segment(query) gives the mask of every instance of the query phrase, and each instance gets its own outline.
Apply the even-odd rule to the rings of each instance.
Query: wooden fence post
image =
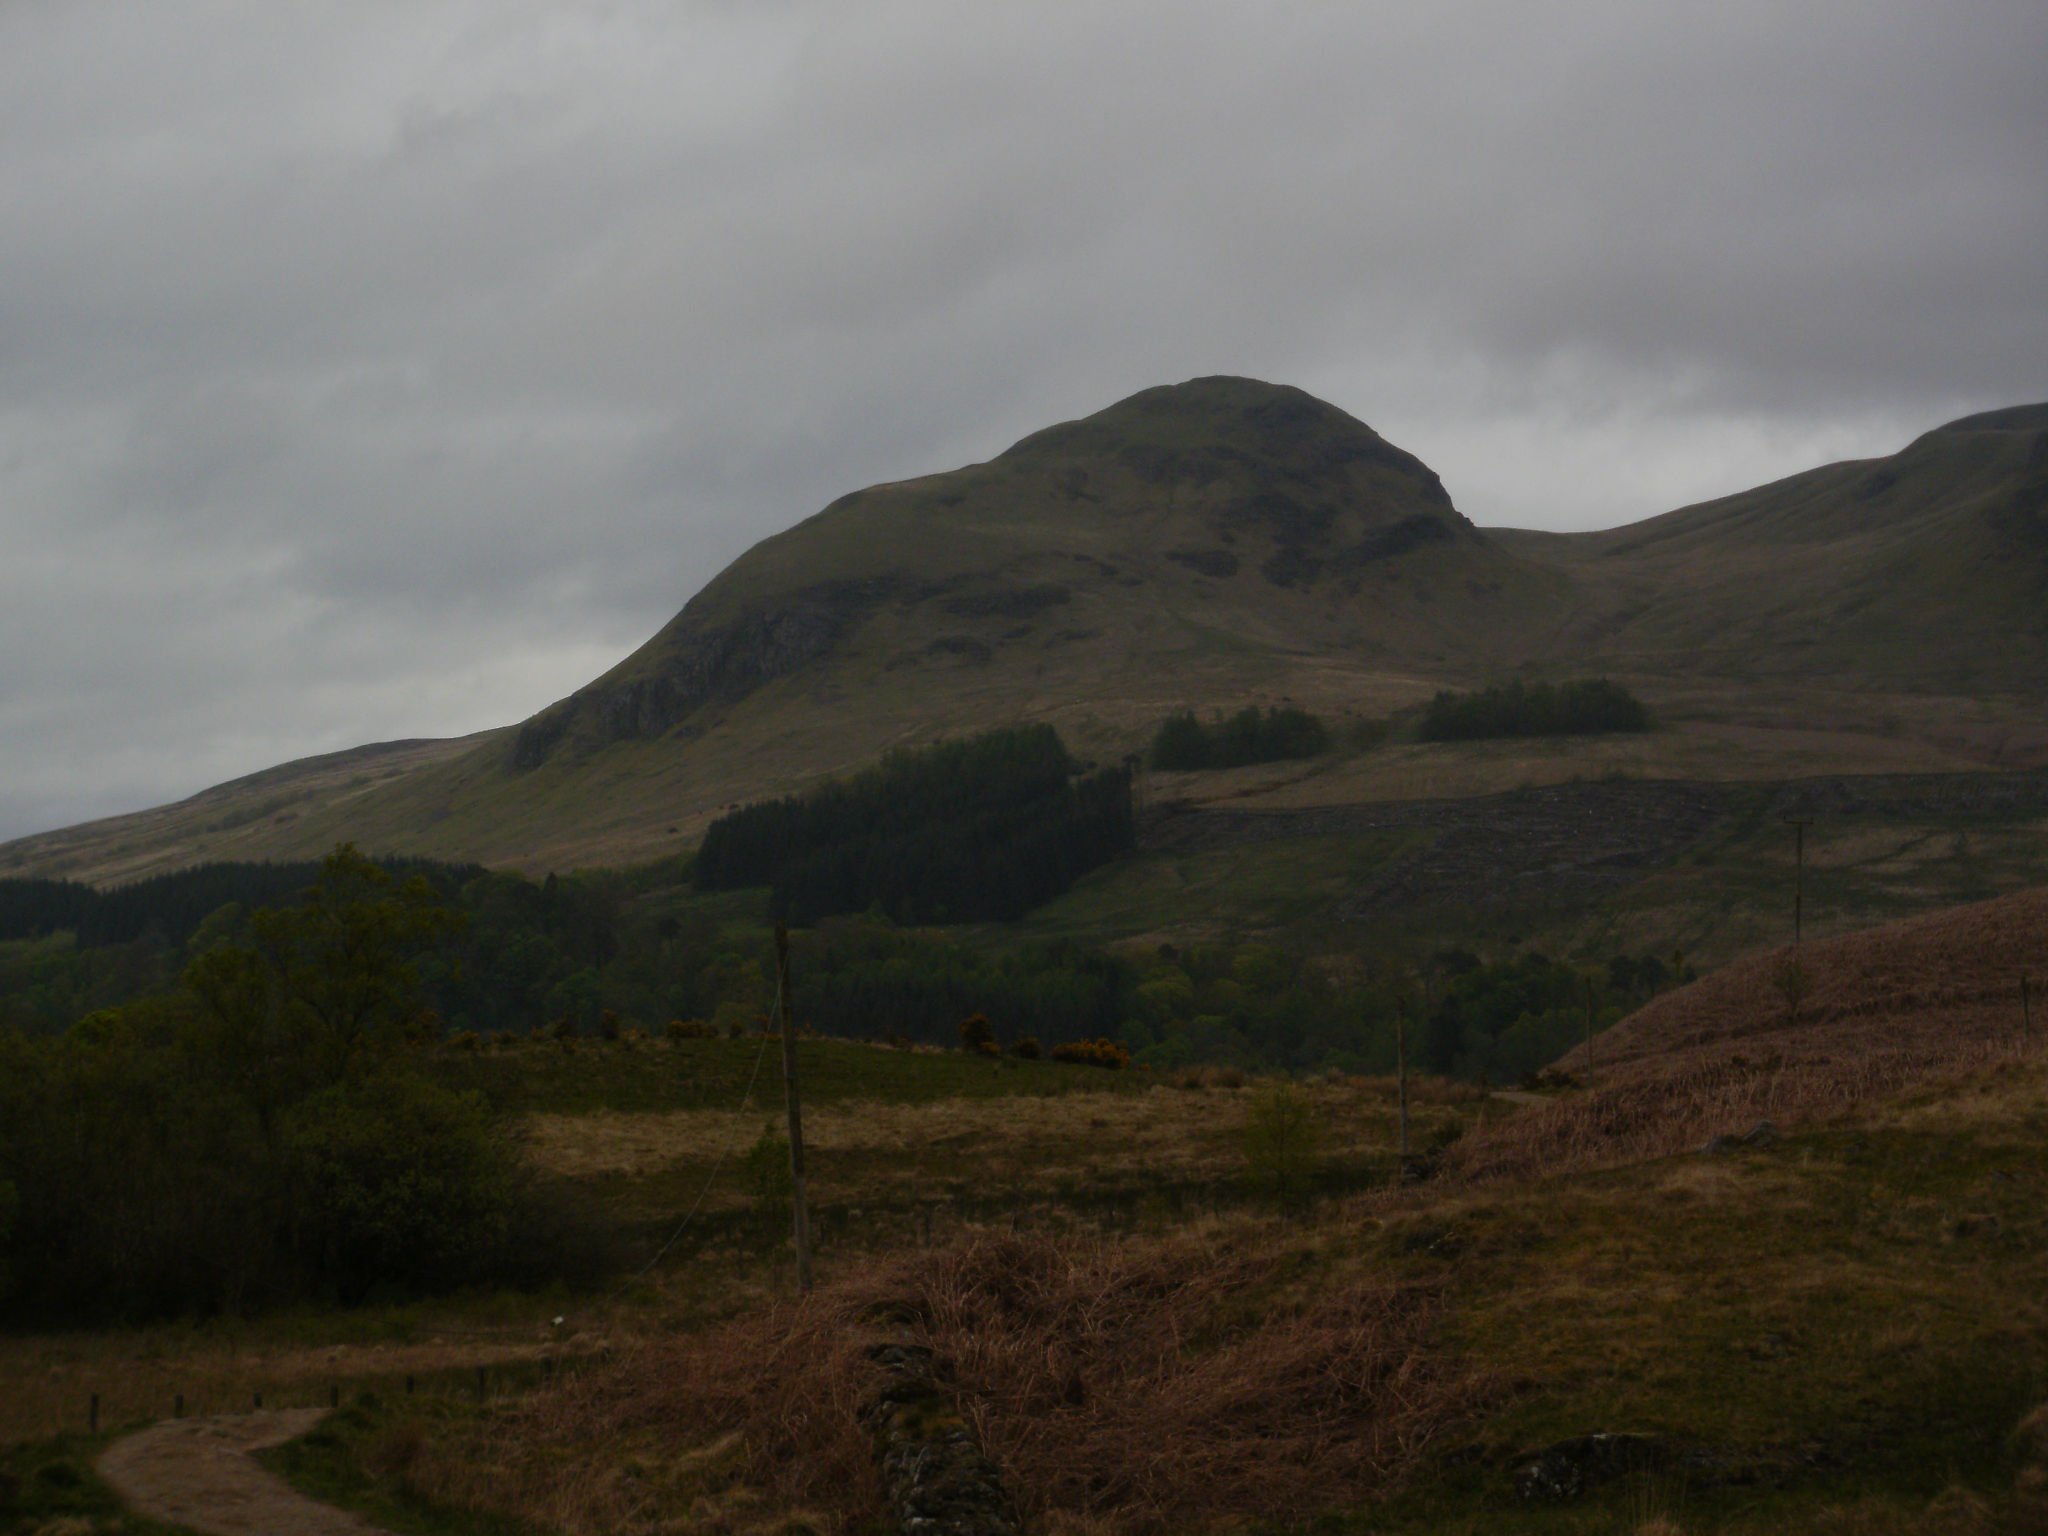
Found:
[[[775,931],[778,972],[777,1007],[782,1046],[792,1190],[793,1231],[800,1291],[807,1293],[812,1287],[810,1236],[806,1194],[795,1027],[792,1015],[788,929],[785,921],[778,920]]]
[[[1591,974],[1587,973],[1584,978],[1586,1002],[1586,1023],[1585,1034],[1587,1079],[1590,1084],[1594,1069],[1594,1043],[1595,999],[1594,982]]]
[[[1789,823],[1795,827],[1795,856],[1794,943],[1795,950],[1801,946],[1803,932],[1803,853],[1804,831],[1811,823],[1810,819],[1786,818]]]
[[[1404,1167],[1410,1154],[1410,1124],[1405,1045],[1406,1025],[1406,1003],[1396,1010],[1396,1031],[1400,1153]]]

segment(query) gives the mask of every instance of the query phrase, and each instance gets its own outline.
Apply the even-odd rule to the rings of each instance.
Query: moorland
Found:
[[[1397,1081],[1334,1071],[1284,1079],[1207,1066],[1162,1073],[809,1037],[802,1040],[818,1284],[799,1294],[787,1245],[788,1191],[768,1038],[509,1040],[415,1050],[408,1069],[487,1099],[516,1128],[522,1161],[578,1190],[608,1276],[359,1298],[7,1337],[9,1466],[23,1517],[113,1521],[89,1462],[112,1430],[170,1414],[340,1398],[326,1429],[269,1455],[299,1483],[402,1531],[891,1530],[862,1407],[880,1388],[866,1345],[904,1336],[929,1348],[950,1409],[999,1466],[1035,1530],[1349,1530],[2020,1532],[2038,1529],[2044,1493],[2043,1132],[2048,1130],[2048,1066],[2013,983],[2039,957],[2047,910],[2038,891],[1802,946],[1805,985],[1789,993],[1774,950],[1670,990],[1511,1095],[1431,1076],[1409,1080],[1411,1156],[1401,1157]]]
[[[964,469],[858,492],[750,551],[619,667],[526,722],[464,741],[391,743],[276,768],[175,805],[0,846],[0,1517],[22,1531],[162,1530],[121,1510],[93,1463],[115,1435],[169,1415],[336,1403],[318,1430],[262,1456],[298,1484],[398,1532],[878,1532],[898,1528],[886,1446],[971,1445],[1037,1532],[2032,1532],[2048,1522],[2047,1161],[2048,407],[1967,417],[1904,448],[1595,535],[1474,528],[1421,461],[1299,390],[1214,378],[1148,392]],[[801,1065],[815,1286],[798,1285],[780,1066],[785,1023]],[[880,1361],[929,1367],[910,1397]],[[780,988],[776,920],[795,923]]]

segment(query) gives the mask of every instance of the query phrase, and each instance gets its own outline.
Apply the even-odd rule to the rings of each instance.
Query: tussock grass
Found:
[[[1469,1087],[1417,1081],[1423,1138],[1455,1122],[1468,1128],[1428,1183],[1393,1183],[1391,1082],[1330,1077],[1296,1085],[1326,1125],[1333,1157],[1380,1158],[1377,1180],[1293,1220],[1167,1204],[1116,1232],[1085,1216],[1086,1198],[1224,1167],[1257,1083],[996,1099],[937,1093],[822,1102],[811,1117],[815,1180],[836,1199],[813,1296],[790,1295],[783,1256],[730,1232],[612,1304],[614,1358],[522,1397],[440,1415],[404,1404],[359,1451],[365,1476],[398,1486],[455,1532],[507,1521],[570,1533],[866,1532],[879,1514],[879,1491],[857,1410],[875,1383],[863,1343],[901,1333],[933,1348],[939,1384],[1000,1465],[1043,1536],[1230,1531],[1615,1533],[2021,1536],[2048,1526],[2048,1162],[2048,1048],[2019,1055],[2011,978],[2035,962],[2048,900],[2038,894],[1872,935],[1806,946],[1814,983],[1793,1021],[1764,954],[1648,1009],[1597,1042],[1592,1087],[1524,1108],[1485,1102]],[[697,1167],[731,1111],[715,1102],[683,1113],[563,1118],[536,1154],[573,1160],[594,1189],[645,1189]],[[1641,1431],[1704,1450],[1730,1477],[1669,1473],[1629,1481],[1554,1510],[1521,1506],[1509,1490],[1517,1457],[1599,1429]],[[922,1240],[889,1202],[922,1203],[956,1186],[986,1197]],[[1703,1158],[1700,1143],[1767,1117],[1787,1136],[1776,1146]]]
[[[1031,1518],[1110,1532],[1162,1532],[1362,1501],[1405,1469],[1496,1390],[1430,1344],[1440,1305],[1432,1287],[1356,1273],[1310,1284],[1318,1249],[1294,1229],[1240,1219],[1136,1244],[1038,1235],[983,1235],[946,1250],[858,1266],[806,1297],[696,1335],[646,1343],[605,1370],[535,1398],[491,1437],[517,1454],[447,1465],[427,1490],[439,1501],[539,1520],[566,1533],[736,1529],[734,1510],[757,1522],[808,1511],[840,1530],[876,1512],[881,1494],[857,1411],[878,1382],[860,1350],[883,1327],[933,1348],[936,1376],[957,1398]],[[695,1471],[666,1487],[597,1470],[564,1478],[564,1464],[605,1468],[629,1459],[697,1470],[718,1459],[730,1483],[713,1488]]]
[[[2048,1412],[2035,1412],[2048,1371],[2048,1252],[2039,1214],[2048,1186],[2037,1143],[2048,1118],[2048,1069],[2007,1063],[1860,1108],[1765,1152],[1394,1186],[1323,1205],[1311,1221],[1216,1215],[1147,1235],[960,1229],[936,1251],[830,1252],[813,1297],[762,1296],[708,1327],[621,1342],[617,1360],[465,1425],[450,1421],[408,1454],[404,1482],[452,1520],[511,1519],[562,1532],[862,1532],[879,1496],[856,1410],[875,1381],[860,1346],[887,1333],[930,1345],[942,1388],[1000,1464],[1039,1532],[1059,1536],[1248,1530],[1407,1533],[1503,1529],[1582,1535],[1673,1526],[1693,1536],[1756,1536],[1783,1531],[2022,1536],[2047,1487]],[[1726,1487],[1671,1475],[1600,1490],[1579,1506],[1528,1508],[1507,1491],[1516,1459],[1558,1439],[1603,1429],[1641,1430],[1710,1449],[1738,1478]],[[1213,1104],[1230,1094],[1164,1091],[1149,1097]]]
[[[1202,1209],[1263,1203],[1264,1193],[1248,1178],[1241,1136],[1260,1086],[1235,1070],[1211,1069],[1190,1079],[1210,1086],[1187,1091],[1163,1084],[1059,1095],[895,1101],[827,1101],[804,1111],[810,1193],[840,1242],[876,1250],[915,1232],[1023,1212],[1033,1221],[1088,1225],[1113,1214],[1120,1225],[1152,1225]],[[652,1226],[704,1193],[702,1209],[719,1218],[742,1211],[753,1197],[729,1160],[714,1179],[721,1148],[743,1152],[779,1114],[779,1105],[742,1116],[730,1110],[530,1116],[528,1155],[549,1172],[571,1176],[627,1219]],[[1355,1189],[1392,1177],[1397,1138],[1393,1081],[1335,1075],[1296,1085],[1320,1125],[1322,1153],[1313,1182],[1326,1193]],[[1410,1087],[1422,1136],[1487,1111],[1485,1096],[1475,1088],[1417,1078]]]

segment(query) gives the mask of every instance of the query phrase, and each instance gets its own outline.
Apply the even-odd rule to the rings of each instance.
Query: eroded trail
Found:
[[[325,1416],[325,1409],[309,1408],[168,1420],[117,1441],[104,1452],[97,1465],[102,1478],[138,1513],[217,1536],[388,1536],[358,1516],[309,1499],[252,1460],[252,1452],[304,1435]]]

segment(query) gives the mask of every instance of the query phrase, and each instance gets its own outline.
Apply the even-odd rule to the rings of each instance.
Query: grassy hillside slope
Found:
[[[309,856],[346,837],[373,849],[545,869],[640,862],[685,848],[719,810],[857,768],[891,747],[1022,721],[1051,721],[1081,756],[1107,760],[1137,750],[1170,711],[1290,701],[1337,718],[1385,716],[1436,691],[1516,675],[1614,674],[1651,703],[1663,729],[1622,743],[1415,744],[1338,755],[1280,786],[1258,803],[1296,806],[1477,793],[1616,771],[1655,777],[1761,778],[1832,772],[1929,772],[2048,761],[2048,406],[2022,407],[1950,423],[1889,458],[1827,466],[1752,491],[1600,534],[1561,535],[1473,528],[1426,466],[1338,410],[1292,388],[1214,377],[1146,391],[1090,417],[1038,432],[987,463],[857,492],[747,552],[617,668],[513,730],[413,754],[405,772],[366,786],[287,764],[299,796],[246,780],[177,806],[0,846],[0,871],[114,881],[207,858]]]
[[[2038,700],[2048,688],[2048,405],[1971,416],[1928,433],[1890,458],[1831,464],[1756,489],[1613,530],[1576,536],[1497,532],[1502,545],[1576,579],[1583,605],[1553,642],[1556,656],[1631,673],[1717,674],[1764,683],[1798,681],[1958,695],[2010,694]]]
[[[475,752],[503,732],[487,732],[467,737],[378,743],[294,761],[212,787],[172,804],[22,838],[0,845],[0,878],[49,874],[113,886],[205,862],[294,858],[294,848],[322,854],[333,846],[332,829],[355,824],[366,797]]]

